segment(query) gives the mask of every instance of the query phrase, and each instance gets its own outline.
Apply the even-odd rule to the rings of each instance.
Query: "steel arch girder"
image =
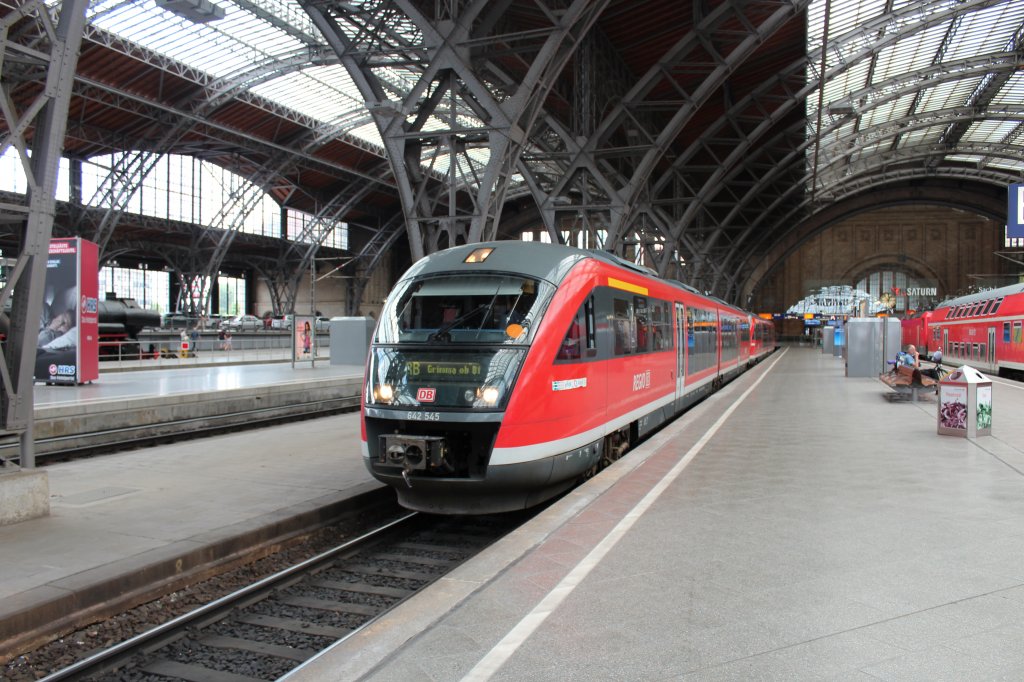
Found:
[[[862,90],[850,99],[859,99],[871,93],[884,92],[888,94],[870,100],[871,104],[861,111],[864,113],[893,99],[950,80],[958,80],[968,75],[990,73],[994,67],[1001,71],[1011,72],[1015,67],[1017,59],[1013,53],[998,53],[991,55],[982,55],[966,60],[959,60],[954,64],[937,64],[923,71],[917,72],[917,78],[911,79],[903,75]],[[906,132],[907,128],[904,124],[915,119],[926,119],[937,116],[937,112],[925,112],[915,117],[908,117],[906,121],[889,122],[865,129],[861,129],[839,140],[847,140],[869,138],[876,128],[884,130],[888,127],[897,126],[893,132]],[[844,122],[840,120],[823,129],[822,135],[840,128]],[[894,91],[893,86],[905,82],[911,84],[915,87]],[[931,121],[922,125],[932,125],[943,122],[940,115],[937,120]],[[954,110],[950,113],[955,116],[967,116],[967,113]],[[972,111],[975,116],[984,115],[989,112]],[[936,148],[937,152],[950,153],[948,149],[942,150]]]
[[[544,44],[530,63],[525,77],[510,97],[499,102],[469,59],[469,41],[482,38],[468,33],[473,17],[480,16],[488,3],[470,3],[457,22],[448,20],[432,24],[410,3],[400,0],[394,3],[422,34],[422,46],[406,46],[425,55],[418,81],[405,96],[398,112],[412,111],[412,104],[423,96],[430,109],[419,108],[419,115],[411,123],[398,117],[387,121],[381,114],[374,115],[397,179],[414,257],[420,257],[427,248],[421,228],[423,223],[435,220],[469,222],[468,239],[472,241],[495,232],[503,200],[519,154],[528,137],[527,130],[540,111],[540,106],[581,35],[585,34],[608,0],[574,0],[546,33]],[[444,95],[454,98],[458,92],[466,108],[481,119],[486,127],[480,134],[487,143],[489,158],[482,171],[467,184],[471,210],[458,213],[452,187],[435,182],[433,191],[429,188],[430,176],[422,172],[421,142],[409,136],[426,135],[433,139],[460,133],[451,121],[449,130],[423,132],[427,116],[438,111]],[[338,24],[319,8],[307,4],[305,8],[321,27],[368,102],[384,103],[384,87],[369,65],[355,61],[351,43]],[[434,208],[444,203],[444,193],[448,193],[448,216],[437,216]],[[486,32],[493,25],[498,7],[482,24]],[[452,174],[459,168],[455,162],[449,164]],[[428,89],[437,84],[432,95],[427,97]]]

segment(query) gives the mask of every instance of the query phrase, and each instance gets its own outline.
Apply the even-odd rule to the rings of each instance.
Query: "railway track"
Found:
[[[359,406],[359,395],[333,398],[321,398],[293,404],[239,410],[199,417],[193,417],[65,435],[39,438],[35,441],[35,456],[37,465],[123,450],[170,443],[248,429],[258,428],[356,410]],[[18,439],[12,437],[0,443],[0,459],[16,463],[20,460]]]
[[[496,517],[436,517],[410,513],[377,529],[114,646],[45,677],[44,682],[116,679],[120,681],[175,679],[197,682],[251,682],[278,679],[305,661],[368,623],[471,557],[520,524],[526,518],[519,514]]]

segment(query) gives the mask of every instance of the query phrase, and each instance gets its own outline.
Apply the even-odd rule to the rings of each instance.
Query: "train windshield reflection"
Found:
[[[540,280],[520,276],[475,274],[469,275],[436,277],[400,282],[383,311],[376,339],[376,343],[485,344],[524,344],[528,341],[530,328],[553,292],[553,286]]]

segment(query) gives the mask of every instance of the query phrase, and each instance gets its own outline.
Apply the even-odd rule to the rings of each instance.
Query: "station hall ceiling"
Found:
[[[694,0],[375,0],[101,0],[90,3],[67,112],[64,156],[83,159],[122,150],[184,154],[211,161],[254,180],[282,204],[328,219],[348,221],[360,234],[353,253],[373,264],[400,239],[414,258],[450,244],[511,236],[509,230],[532,226],[561,239],[637,257],[659,272],[741,304],[769,267],[765,254],[818,217],[879,191],[897,201],[955,203],[957,195],[981,197],[971,209],[993,214],[1009,183],[1022,181],[1024,116],[1024,4],[1016,0]],[[0,153],[34,137],[27,113],[47,90],[48,37],[63,5],[0,0],[3,107]],[[113,229],[111,244],[153,244],[156,228],[121,218]],[[241,266],[263,246],[242,240],[229,261]]]

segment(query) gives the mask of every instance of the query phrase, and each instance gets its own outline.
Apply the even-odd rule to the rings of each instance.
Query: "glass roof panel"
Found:
[[[889,121],[974,105],[1001,107],[1005,117],[1024,102],[1024,72],[1013,73],[1007,81],[964,74],[922,89],[918,74],[941,62],[953,73],[958,61],[1006,51],[1024,21],[1021,0],[813,0],[807,12],[807,42],[809,83],[819,68],[826,6],[830,8],[826,72],[833,74],[823,86],[825,106],[859,92],[859,115],[847,112],[843,127],[822,139],[821,159],[863,157],[888,152],[897,133],[900,147],[935,144],[949,131],[951,119],[915,128],[912,117],[905,127],[884,125]],[[88,9],[89,24],[226,82],[246,82],[252,93],[370,143],[383,152],[383,146],[362,97],[343,67],[302,62],[311,47],[326,43],[296,0],[212,0],[226,12],[223,19],[199,25],[155,6],[152,1],[93,0]],[[416,85],[421,67],[414,62],[386,63],[389,48],[384,47],[371,65],[393,101],[402,101]],[[1018,120],[1006,121],[989,120],[958,128],[956,144],[965,155],[968,144],[996,145],[1017,129]],[[374,33],[382,27],[367,28],[361,39],[379,40],[392,46],[422,44],[417,28],[408,21],[398,22],[388,15],[387,35]],[[459,156],[458,172],[469,179],[488,158],[485,148],[471,148]],[[455,121],[430,120],[424,130],[483,127],[468,110],[461,110]],[[444,172],[452,157],[442,148],[425,145],[421,162],[436,172]],[[809,133],[816,134],[817,91],[806,98]],[[383,19],[367,0],[351,0],[350,5],[368,10],[360,20],[370,22]],[[854,121],[859,131],[870,131],[857,138],[861,148],[850,150]],[[822,119],[825,126],[840,120],[838,111]],[[896,84],[880,85],[902,75],[909,75]],[[276,67],[281,72],[271,78],[262,75]]]
[[[1006,50],[1015,31],[1020,29],[1022,21],[1022,9],[1019,2],[1008,2],[966,14],[957,28],[955,39],[944,57],[948,61],[974,56],[982,53]]]
[[[970,160],[978,174],[985,168],[1016,168],[1018,162],[992,155],[993,145],[1009,144],[1017,136],[1024,138],[1024,74],[1017,72],[1007,77],[992,73],[983,76],[980,70],[969,71],[967,62],[990,54],[999,61],[1024,23],[1024,12],[1018,0],[896,0],[888,10],[879,0],[832,0],[829,33],[829,67],[833,75],[824,87],[825,104],[853,95],[861,101],[854,103],[859,120],[858,137],[840,139],[833,135],[823,136],[819,153],[819,172],[824,159],[843,158],[850,164],[867,162],[873,155],[888,154],[895,138],[899,149],[924,148],[942,143],[957,145],[959,161]],[[810,83],[820,58],[826,0],[814,0],[808,12],[808,70]],[[957,125],[966,107],[987,107],[1000,117]],[[811,128],[816,117],[817,96],[808,96],[806,110]],[[859,66],[837,72],[837,66],[859,60]],[[970,152],[972,144],[984,148],[978,155]],[[827,148],[837,144],[846,145],[835,153]],[[959,172],[972,172],[969,166],[958,164]],[[881,49],[868,49],[874,44]]]
[[[992,101],[993,105],[1020,107],[1024,101],[1024,71],[1018,69],[1009,79]]]
[[[1017,129],[1019,125],[1018,121],[985,120],[972,124],[967,132],[963,137],[962,142],[969,142],[985,144],[1002,143],[1010,133]]]

